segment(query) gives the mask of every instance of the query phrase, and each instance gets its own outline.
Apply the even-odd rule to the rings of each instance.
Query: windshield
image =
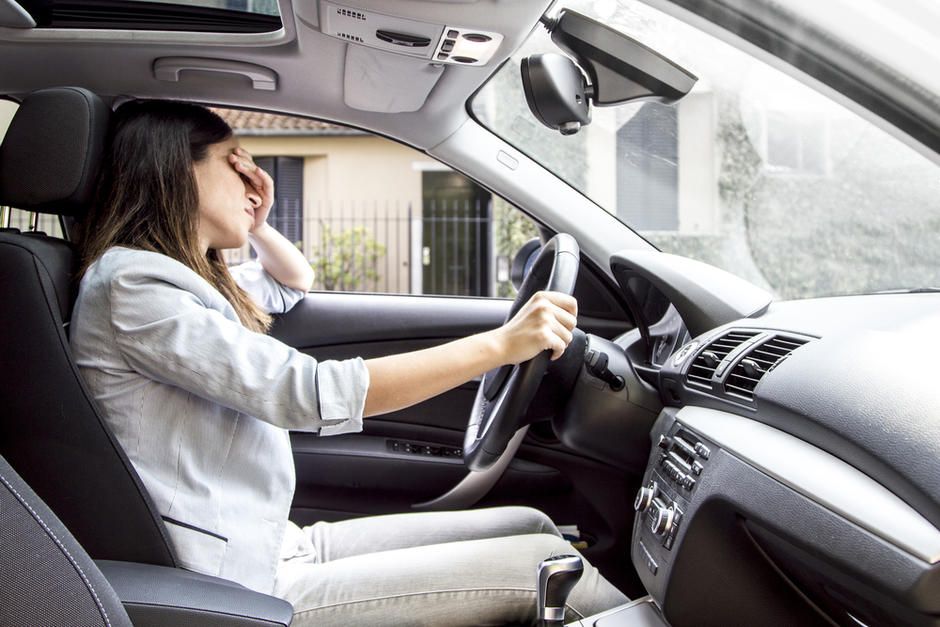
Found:
[[[471,109],[482,123],[572,185],[663,251],[698,259],[727,270],[772,292],[777,298],[799,298],[940,286],[940,173],[936,164],[850,110],[746,53],[659,11],[632,0],[596,0],[563,3],[568,7],[614,27],[678,63],[700,78],[693,90],[674,107],[648,102],[593,109],[593,122],[567,138],[541,125],[528,110],[519,77],[519,61],[528,54],[558,50],[543,28],[537,30],[523,48],[474,98]]]

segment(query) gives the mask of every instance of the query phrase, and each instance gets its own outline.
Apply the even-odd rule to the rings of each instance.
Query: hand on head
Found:
[[[233,167],[243,178],[249,187],[253,189],[257,197],[252,199],[254,205],[255,224],[251,231],[255,230],[265,223],[274,202],[274,182],[270,175],[254,163],[251,154],[241,147],[236,147],[228,158]]]
[[[498,330],[503,340],[506,353],[506,363],[517,364],[532,358],[544,350],[552,350],[552,360],[558,359],[572,339],[572,332],[577,322],[577,302],[574,297],[556,292],[541,291],[535,294],[517,313],[514,317]]]

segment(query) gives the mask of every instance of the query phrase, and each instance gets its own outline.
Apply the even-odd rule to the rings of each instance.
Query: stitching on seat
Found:
[[[473,587],[471,588],[461,588],[397,594],[333,603],[303,610],[295,613],[297,615],[338,607],[346,605],[351,605],[402,598],[448,594],[467,592],[479,592],[483,591],[494,592],[502,592],[536,594],[535,589],[531,588],[497,587]]]
[[[339,602],[306,609],[294,613],[295,616],[312,613],[344,606],[377,602],[412,597],[452,594],[463,592],[499,592],[536,594],[536,590],[532,588],[518,587],[476,587],[472,588],[461,588],[398,594]],[[570,610],[577,616],[577,620],[583,619],[586,615],[569,603],[565,603],[566,608]]]
[[[107,612],[99,598],[94,588],[81,567],[52,530],[32,507],[19,493],[13,485],[0,473],[0,480],[13,494],[17,499],[31,514],[53,540],[57,546],[67,557],[70,562],[77,571],[94,599],[95,603],[99,609],[106,624],[110,627],[111,624]]]

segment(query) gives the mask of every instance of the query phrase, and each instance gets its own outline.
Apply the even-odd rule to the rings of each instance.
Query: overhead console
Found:
[[[321,29],[323,33],[346,41],[394,53],[426,59],[435,63],[470,65],[486,65],[498,49],[503,39],[501,33],[450,23],[435,23],[386,15],[378,11],[363,9],[332,2],[321,2]]]
[[[435,88],[464,90],[468,95],[478,88],[489,72],[507,59],[522,43],[551,4],[551,0],[459,0],[414,0],[392,3],[381,0],[321,0],[293,4],[301,45],[308,36],[329,38],[346,45],[331,46],[324,44],[322,49],[339,51],[344,81],[344,105],[360,111],[387,113],[400,113],[416,111],[424,107]]]

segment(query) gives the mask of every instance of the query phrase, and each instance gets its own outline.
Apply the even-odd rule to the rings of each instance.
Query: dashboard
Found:
[[[643,344],[651,357],[644,367],[633,353],[633,368],[658,389],[663,405],[650,429],[651,447],[635,505],[637,513],[632,531],[631,560],[648,592],[668,622],[675,625],[940,625],[940,449],[940,294],[877,294],[774,303],[750,288],[707,270],[690,274],[667,267],[651,267],[643,257],[627,253],[613,258],[611,267],[642,326],[644,315],[680,316],[689,332],[676,332],[677,324],[648,324],[641,342],[634,334],[624,346]],[[669,309],[646,306],[649,298],[636,290],[637,279],[651,283]],[[671,349],[657,361],[663,344]]]

